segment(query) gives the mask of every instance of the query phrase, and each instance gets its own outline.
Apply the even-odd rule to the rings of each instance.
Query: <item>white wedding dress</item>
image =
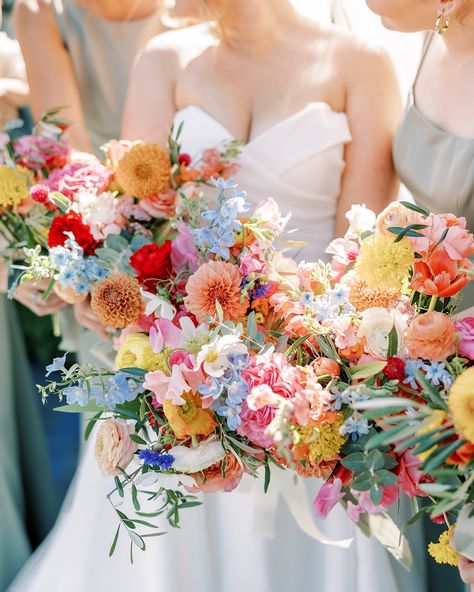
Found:
[[[92,446],[88,445],[61,517],[49,538],[35,555],[11,587],[11,592],[131,592],[273,592],[424,592],[423,550],[417,540],[413,546],[416,566],[410,574],[396,564],[377,541],[367,539],[347,517],[341,508],[336,508],[327,520],[318,525],[328,538],[355,540],[349,549],[325,545],[313,540],[297,525],[278,491],[294,487],[289,475],[279,474],[268,498],[263,495],[263,483],[245,479],[237,491],[229,494],[207,494],[201,507],[183,511],[181,530],[168,529],[168,535],[149,540],[147,552],[134,551],[135,565],[129,565],[129,539],[123,533],[114,556],[109,560],[107,553],[117,525],[115,516],[104,496],[113,488],[113,480],[101,477],[94,461]],[[236,178],[253,203],[272,195],[284,213],[293,212],[289,227],[299,229],[293,238],[307,241],[309,246],[295,256],[309,260],[324,256],[324,250],[331,239],[344,164],[344,145],[352,140],[346,115],[334,112],[326,103],[311,104],[250,141],[243,149],[240,159],[242,167]],[[184,122],[182,141],[184,150],[192,155],[233,138],[224,126],[199,107],[190,106],[177,113],[175,123]],[[299,488],[299,504],[308,509],[319,485],[315,478],[305,484],[310,497],[303,498],[304,486]],[[307,514],[306,530],[313,529],[311,514]]]

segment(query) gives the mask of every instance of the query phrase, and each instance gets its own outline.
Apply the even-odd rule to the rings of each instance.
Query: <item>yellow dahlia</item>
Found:
[[[185,401],[185,405],[175,405],[169,400],[165,400],[163,404],[163,411],[169,423],[171,428],[178,439],[184,439],[189,436],[209,436],[215,429],[217,424],[214,418],[214,413],[209,409],[202,409],[202,400],[200,395],[189,392],[182,395]]]
[[[459,554],[450,546],[450,538],[453,532],[455,525],[451,525],[448,530],[444,531],[439,538],[438,543],[430,543],[428,547],[428,551],[438,564],[448,564],[452,566],[457,566],[459,562]]]
[[[116,369],[136,367],[149,371],[160,371],[169,376],[170,372],[167,360],[169,355],[170,351],[165,351],[158,353],[153,352],[150,344],[148,335],[141,333],[128,334],[119,350],[116,357],[115,364]]]
[[[170,182],[171,167],[169,153],[157,144],[147,143],[139,143],[131,147],[119,161],[116,172],[116,179],[126,193],[140,199],[151,197],[165,191],[169,188]]]
[[[91,305],[92,309],[104,326],[109,326],[115,328],[123,328],[137,322],[144,309],[140,291],[140,285],[136,279],[125,273],[113,273],[97,285],[92,294],[91,299]]]
[[[242,279],[238,268],[231,263],[219,261],[209,261],[198,269],[189,279],[186,286],[187,295],[185,299],[185,304],[188,311],[195,315],[199,323],[204,321],[208,315],[212,317],[216,316],[216,301],[218,301],[223,311],[224,320],[237,320],[246,312],[248,305],[248,300],[241,301],[241,283]]]
[[[310,425],[303,427],[297,427],[295,435],[295,446],[298,457],[302,451],[311,463],[335,460],[338,455],[345,441],[343,436],[338,432],[344,421],[342,415],[338,414],[335,421],[321,424],[317,426]]]
[[[21,202],[29,197],[29,182],[31,179],[30,175],[26,169],[17,168],[13,168],[5,166],[0,166],[0,207],[14,207],[20,204]]]
[[[455,426],[459,433],[471,443],[474,444],[474,367],[468,369],[456,379],[449,393],[448,405],[454,421]]]
[[[397,301],[400,296],[399,291],[392,288],[369,288],[366,282],[358,280],[356,280],[350,284],[349,300],[356,310],[362,312],[370,308],[377,307],[388,308]]]
[[[409,240],[405,238],[396,243],[392,238],[381,235],[375,235],[362,242],[361,251],[356,264],[356,271],[360,279],[370,288],[400,289],[403,281],[408,274],[415,261],[414,252]]]

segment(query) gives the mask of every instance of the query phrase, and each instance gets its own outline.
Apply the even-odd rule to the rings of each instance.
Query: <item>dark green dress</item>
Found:
[[[50,471],[39,406],[40,401],[31,377],[27,358],[13,303],[9,302],[4,295],[0,293],[0,591],[4,590],[25,562],[34,548],[38,546],[53,525],[57,512],[57,502]]]

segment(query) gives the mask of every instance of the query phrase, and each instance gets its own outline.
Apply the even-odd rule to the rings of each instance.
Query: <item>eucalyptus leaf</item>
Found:
[[[146,548],[146,546],[145,542],[141,536],[135,532],[128,530],[127,533],[131,540],[140,550],[144,551]]]

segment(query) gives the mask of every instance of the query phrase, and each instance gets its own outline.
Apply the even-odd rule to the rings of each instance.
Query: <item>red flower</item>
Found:
[[[72,232],[76,241],[83,250],[85,255],[93,255],[98,244],[95,240],[90,231],[90,227],[83,223],[81,216],[77,213],[73,211],[67,214],[56,216],[53,221],[49,231],[48,242],[48,247],[63,246],[68,239],[66,232]]]
[[[185,153],[180,153],[178,159],[178,161],[180,165],[189,166],[191,163],[191,158],[189,154]]]
[[[158,280],[168,278],[171,272],[171,251],[172,241],[166,241],[162,246],[158,246],[155,242],[144,246],[134,253],[130,260],[130,264],[137,273],[137,280],[149,290],[155,290]]]
[[[405,376],[405,366],[404,361],[396,357],[392,357],[387,360],[387,364],[383,370],[383,374],[390,380],[397,380],[401,381]]]

